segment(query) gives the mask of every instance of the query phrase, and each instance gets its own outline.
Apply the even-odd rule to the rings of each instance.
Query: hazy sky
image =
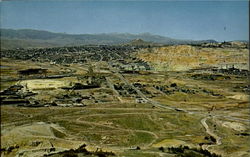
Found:
[[[249,34],[248,1],[161,1],[122,1],[117,0],[107,1],[67,1],[51,0],[49,1],[28,0],[24,1],[1,1],[1,28],[11,28],[16,29],[27,28],[52,31],[53,32],[62,32],[78,34],[91,33],[108,33],[112,32],[127,33],[142,33],[147,32],[174,38],[183,39],[213,39],[221,41],[226,40],[247,40]]]

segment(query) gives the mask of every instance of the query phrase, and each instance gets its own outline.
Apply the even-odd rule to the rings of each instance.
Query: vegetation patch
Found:
[[[201,148],[197,149],[199,148],[190,148],[187,146],[182,146],[182,145],[178,147],[167,147],[169,148],[160,147],[159,150],[163,151],[161,152],[166,152],[174,154],[177,154],[174,156],[179,157],[221,157],[223,156],[213,153],[212,153],[207,150]]]

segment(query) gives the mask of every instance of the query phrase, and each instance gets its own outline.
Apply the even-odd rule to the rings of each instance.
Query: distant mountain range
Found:
[[[215,40],[201,40],[197,41],[193,40],[186,40],[174,39],[158,35],[154,35],[149,33],[136,34],[122,33],[114,33],[92,34],[74,34],[56,33],[45,31],[40,30],[24,29],[17,30],[9,29],[1,29],[1,48],[4,49],[25,48],[42,47],[70,46],[86,45],[111,44],[123,44],[130,43],[131,41],[140,39],[146,42],[161,44],[171,45],[182,44],[188,44],[211,43],[215,43]]]

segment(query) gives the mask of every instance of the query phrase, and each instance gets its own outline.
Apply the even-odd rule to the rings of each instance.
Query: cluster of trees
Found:
[[[196,148],[190,148],[187,146],[182,146],[182,145],[178,147],[168,147],[165,151],[165,148],[164,147],[160,147],[159,150],[163,152],[167,152],[169,153],[176,154],[176,157],[220,157],[222,156],[214,153],[212,153],[205,149],[199,148],[200,149]]]
[[[54,156],[71,157],[78,157],[78,155],[83,156],[90,156],[103,157],[114,156],[116,155],[112,152],[102,151],[102,149],[97,148],[96,151],[92,152],[93,151],[88,151],[85,144],[84,144],[77,149],[73,149],[67,150],[61,152],[48,154],[49,155],[43,155],[48,157],[49,156],[53,157]]]

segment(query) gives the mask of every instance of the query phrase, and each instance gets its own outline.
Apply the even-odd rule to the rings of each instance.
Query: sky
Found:
[[[116,33],[130,33],[134,34],[143,33],[150,33],[178,39],[189,39],[198,40],[213,39],[218,41],[249,40],[249,19],[248,0],[234,1],[187,1],[179,1],[163,0],[159,1],[141,0],[128,0],[124,1],[118,0],[89,1],[85,0],[75,0],[71,1],[67,0],[30,0],[12,1],[3,1],[0,3],[1,7],[1,28],[22,29],[32,29],[45,30],[55,32],[63,32],[73,34],[79,34]]]

